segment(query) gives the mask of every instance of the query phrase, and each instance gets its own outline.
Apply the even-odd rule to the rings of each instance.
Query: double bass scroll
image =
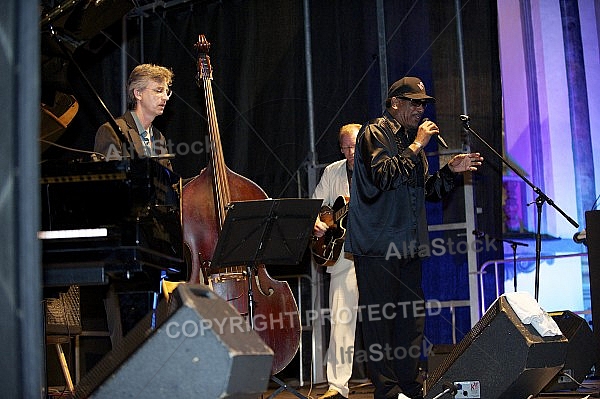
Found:
[[[234,172],[227,167],[224,161],[212,90],[212,68],[208,54],[210,46],[204,35],[200,35],[198,42],[195,46],[198,52],[198,67],[197,84],[204,92],[211,150],[209,163],[196,177],[185,185],[182,190],[182,219],[184,243],[189,251],[189,260],[191,264],[190,283],[201,282],[210,286],[215,293],[230,303],[241,315],[248,316],[250,303],[248,303],[249,283],[252,284],[254,312],[254,319],[264,321],[257,333],[274,352],[272,375],[284,369],[294,357],[299,347],[301,330],[300,318],[298,308],[288,283],[272,279],[269,275],[264,265],[257,265],[250,282],[245,265],[234,266],[213,270],[210,266],[218,239],[221,233],[229,204],[234,201],[244,201],[266,199],[267,195],[256,183]],[[265,323],[269,320],[284,320],[284,323]]]

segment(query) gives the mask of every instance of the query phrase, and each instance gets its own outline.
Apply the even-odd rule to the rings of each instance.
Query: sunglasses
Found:
[[[420,106],[421,106],[426,109],[428,102],[425,100],[412,99],[401,97],[397,97],[397,98],[405,101],[409,101],[411,106],[415,107],[416,108]]]

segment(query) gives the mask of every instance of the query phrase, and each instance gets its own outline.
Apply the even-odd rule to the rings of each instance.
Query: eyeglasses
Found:
[[[416,108],[420,106],[421,106],[425,109],[427,106],[428,102],[425,100],[412,99],[400,97],[396,97],[405,101],[409,101],[411,106]]]
[[[351,151],[349,150],[353,150],[356,148],[353,146],[349,146],[345,147],[340,147],[342,152]]]
[[[158,95],[161,96],[159,95],[165,94],[168,100],[170,98],[173,93],[173,91],[169,88],[160,87],[158,88],[145,88],[152,91]]]

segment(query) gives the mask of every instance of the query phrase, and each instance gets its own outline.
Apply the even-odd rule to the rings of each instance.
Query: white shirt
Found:
[[[339,196],[350,197],[350,188],[348,182],[348,178],[346,166],[347,160],[343,159],[330,164],[324,170],[320,180],[314,191],[312,198],[323,199],[323,205],[332,206]],[[326,268],[329,273],[338,272],[347,269],[353,265],[352,260],[345,258],[345,254],[342,253],[335,264]]]

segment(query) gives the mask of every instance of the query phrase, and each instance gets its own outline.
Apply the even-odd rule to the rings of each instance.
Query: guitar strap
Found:
[[[348,182],[349,190],[349,192],[351,188],[352,176],[353,170],[348,167],[348,163],[346,161],[346,169]]]

